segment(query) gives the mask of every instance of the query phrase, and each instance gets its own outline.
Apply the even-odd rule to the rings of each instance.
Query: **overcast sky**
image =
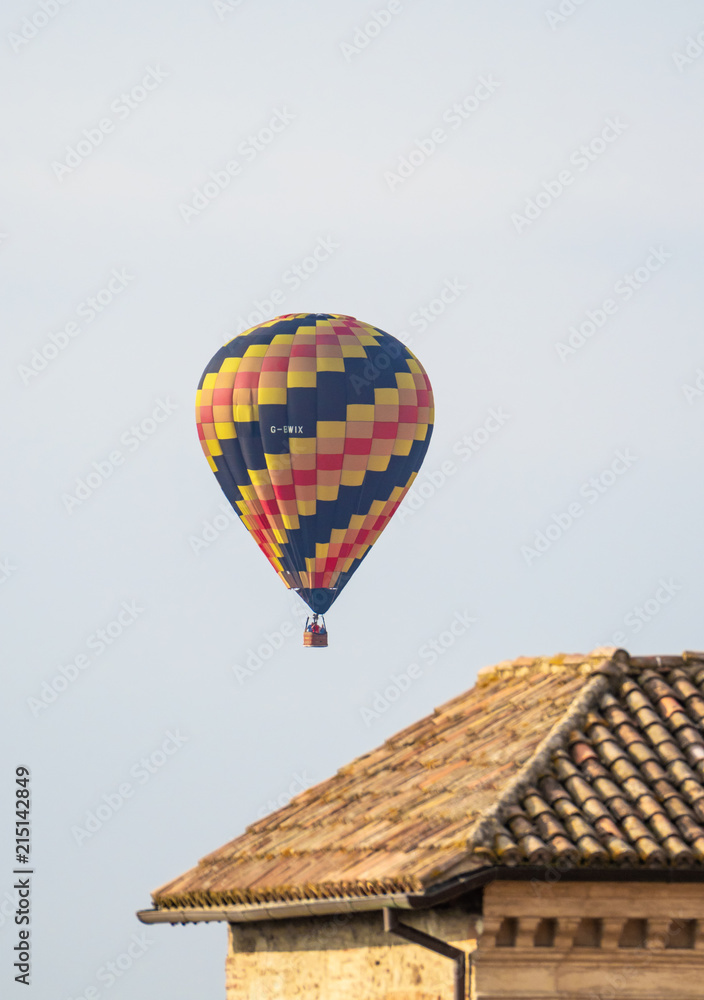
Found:
[[[211,0],[6,0],[0,13],[3,144],[0,254],[4,276],[1,396],[5,424],[0,599],[4,621],[5,818],[0,826],[0,941],[3,990],[25,997],[11,970],[15,942],[11,785],[16,765],[31,768],[33,799],[33,999],[223,1000],[225,927],[143,928],[133,915],[157,888],[260,817],[472,684],[479,668],[502,659],[619,644],[638,654],[701,649],[703,349],[701,304],[704,6],[696,2],[576,0],[396,0],[299,3]],[[330,648],[315,652],[301,647],[301,601],[287,592],[242,526],[234,521],[198,444],[193,413],[195,388],[205,364],[224,341],[268,315],[301,311],[351,314],[409,342],[431,376],[437,407],[435,433],[417,485],[328,617]]]

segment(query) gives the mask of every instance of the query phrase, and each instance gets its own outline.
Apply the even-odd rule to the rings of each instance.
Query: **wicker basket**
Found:
[[[303,643],[304,647],[328,647],[328,636],[327,632],[314,633],[306,630],[303,634]]]

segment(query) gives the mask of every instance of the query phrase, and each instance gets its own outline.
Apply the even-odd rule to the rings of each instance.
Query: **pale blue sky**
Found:
[[[403,2],[364,48],[348,49],[381,2],[214,5],[206,0],[55,3],[7,0],[0,15],[3,138],[0,254],[6,279],[1,397],[5,423],[0,599],[4,619],[6,770],[22,762],[33,769],[35,823],[34,992],[36,1000],[78,1000],[90,986],[109,998],[223,999],[224,927],[149,928],[147,950],[109,987],[105,970],[142,930],[133,912],[149,904],[149,891],[192,865],[303,784],[312,784],[473,683],[480,666],[520,655],[589,650],[614,638],[633,652],[665,653],[701,647],[701,448],[704,401],[704,346],[701,325],[703,59],[689,39],[704,31],[701,3],[587,0],[554,26],[557,2]],[[330,614],[328,652],[302,650],[298,609],[242,527],[222,517],[223,498],[197,444],[193,392],[206,361],[277,290],[278,310],[348,313],[410,341],[432,379],[438,408],[435,433],[417,488]],[[118,810],[87,838],[75,830],[122,785],[130,790]],[[200,188],[237,160],[230,182],[196,214],[184,210]],[[329,254],[298,288],[290,272],[322,244]],[[430,650],[455,620],[467,627],[439,656]],[[36,707],[62,668],[71,679],[51,704]],[[3,967],[9,968],[14,931],[6,917],[0,928]],[[571,354],[557,348],[584,322],[589,335]],[[281,129],[258,151],[250,142],[273,118]],[[91,472],[95,486],[80,504],[67,500]],[[383,695],[402,673],[412,680],[394,702]],[[2,855],[10,860],[9,811],[0,831]],[[418,148],[405,180],[388,180]],[[70,172],[58,167],[89,137]],[[539,194],[533,222],[515,223]]]

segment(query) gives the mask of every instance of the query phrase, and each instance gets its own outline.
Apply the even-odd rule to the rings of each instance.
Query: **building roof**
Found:
[[[660,657],[630,657],[625,650],[601,649],[590,654],[518,659],[482,671],[475,686],[338,771],[335,776],[303,792],[283,808],[248,827],[244,834],[202,859],[196,867],[153,892],[154,906],[163,909],[361,897],[423,892],[458,875],[493,866],[556,865],[560,871],[586,866],[635,869],[704,868],[704,652]]]

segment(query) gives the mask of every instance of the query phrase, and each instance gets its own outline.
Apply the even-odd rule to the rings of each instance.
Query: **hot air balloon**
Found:
[[[324,616],[366,556],[413,483],[429,445],[434,419],[432,391],[428,376],[411,350],[390,334],[346,315],[301,313],[281,316],[257,325],[229,341],[212,357],[198,385],[196,404],[198,432],[206,458],[229,502],[287,587],[295,590],[314,613],[304,632],[304,645],[328,645]]]

